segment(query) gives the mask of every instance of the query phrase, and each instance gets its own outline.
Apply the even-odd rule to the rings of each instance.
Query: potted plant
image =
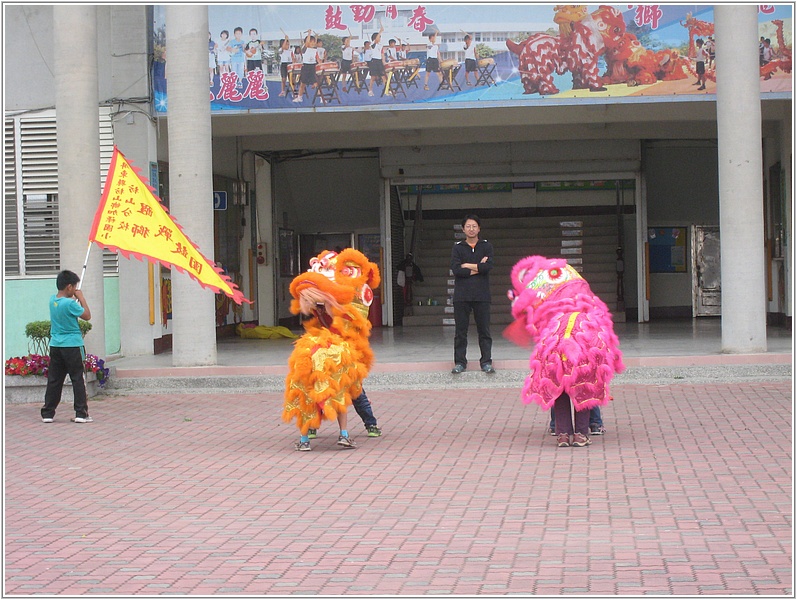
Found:
[[[30,339],[29,346],[30,355],[8,358],[5,363],[4,395],[7,403],[24,403],[43,402],[46,388],[49,363],[50,321],[34,321],[26,325],[25,334]],[[86,389],[88,397],[94,397],[101,388],[105,386],[110,376],[110,369],[106,367],[103,359],[89,353],[84,362],[86,374]],[[63,390],[62,401],[71,403],[73,399],[71,380],[67,377]],[[91,328],[91,323],[79,319],[79,324],[83,337]]]

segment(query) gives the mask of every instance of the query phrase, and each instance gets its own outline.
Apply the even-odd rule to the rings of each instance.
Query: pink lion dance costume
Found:
[[[511,270],[512,289],[507,293],[512,303],[512,314],[516,321],[507,328],[506,336],[518,344],[525,333],[530,334],[536,345],[530,359],[530,373],[525,382],[522,392],[523,403],[535,402],[548,410],[563,392],[567,393],[576,412],[607,404],[611,399],[608,385],[614,374],[624,370],[618,339],[614,333],[611,314],[606,305],[591,290],[588,284],[574,268],[561,259],[550,259],[540,256],[529,256],[519,261]]]

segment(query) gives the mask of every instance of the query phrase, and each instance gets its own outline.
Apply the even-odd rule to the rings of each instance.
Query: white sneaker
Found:
[[[301,96],[297,96],[291,101],[295,103],[300,103],[303,101],[303,97]]]
[[[43,417],[42,420],[43,423],[51,423],[55,420],[53,418],[49,418]]]
[[[368,97],[369,96],[373,97],[374,95],[373,91],[369,91],[368,93]]]
[[[89,423],[93,422],[93,419],[89,416],[88,416],[84,418],[80,417],[76,417],[71,419],[71,422],[78,423]]]

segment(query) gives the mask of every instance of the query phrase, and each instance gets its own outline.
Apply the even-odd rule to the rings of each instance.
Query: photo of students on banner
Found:
[[[548,99],[602,99],[606,102],[637,102],[658,96],[688,95],[713,96],[716,90],[716,41],[713,5],[554,5],[532,4],[490,5],[323,5],[209,5],[210,99],[212,111],[239,111],[454,102],[542,102]],[[791,93],[792,5],[759,5],[761,93]],[[155,6],[153,82],[157,111],[168,111],[165,34],[165,9]],[[287,49],[294,48],[291,62]]]

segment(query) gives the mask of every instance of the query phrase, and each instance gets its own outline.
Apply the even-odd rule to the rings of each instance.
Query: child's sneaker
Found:
[[[347,449],[352,449],[356,448],[356,444],[347,437],[341,435],[337,441],[337,445],[341,446]]]
[[[366,426],[368,438],[369,437],[377,437],[381,436],[382,433],[380,428],[376,425]]]
[[[42,420],[43,423],[51,423],[55,420],[53,418],[45,417],[43,417]]]
[[[93,422],[93,419],[89,416],[85,417],[76,417],[71,419],[71,422],[78,423],[89,423]]]
[[[308,432],[308,438],[311,439],[316,439],[317,437],[317,429],[309,429]]]
[[[557,435],[557,443],[558,447],[570,447],[570,435],[566,433],[562,433]]]
[[[298,451],[310,451],[311,449],[309,441],[305,442],[300,441],[295,443],[295,450]]]
[[[590,433],[591,435],[600,436],[605,434],[606,430],[604,426],[596,424],[590,424]]]
[[[583,447],[587,446],[591,444],[591,440],[586,435],[579,433],[575,433],[573,437],[572,446],[577,447]]]

